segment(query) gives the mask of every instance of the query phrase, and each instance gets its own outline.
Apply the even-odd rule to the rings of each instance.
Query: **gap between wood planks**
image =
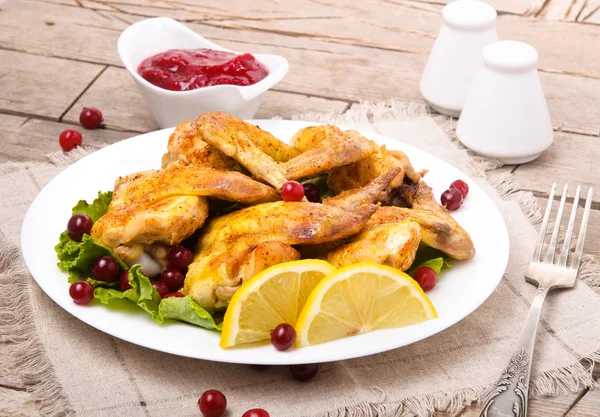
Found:
[[[85,87],[80,93],[72,102],[63,112],[59,117],[58,120],[61,123],[63,118],[68,112],[92,85],[106,70],[108,67],[108,65],[105,65],[91,81]]]

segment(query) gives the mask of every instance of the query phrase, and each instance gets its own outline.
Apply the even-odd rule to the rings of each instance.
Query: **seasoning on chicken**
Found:
[[[209,311],[227,306],[230,298],[242,283],[265,268],[281,262],[298,259],[300,255],[291,245],[305,245],[335,241],[358,233],[378,207],[375,203],[380,194],[398,173],[400,169],[394,169],[362,188],[350,190],[338,196],[323,200],[323,204],[304,202],[278,202],[256,205],[213,219],[205,226],[194,261],[189,267],[184,286],[184,294],[190,294],[198,304]]]

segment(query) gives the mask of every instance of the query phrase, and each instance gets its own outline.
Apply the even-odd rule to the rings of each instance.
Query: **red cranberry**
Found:
[[[198,401],[198,403],[200,410],[205,417],[220,417],[225,413],[227,405],[227,401],[225,396],[221,392],[217,390],[209,390],[204,392]]]
[[[296,181],[287,181],[281,186],[280,192],[282,199],[287,202],[298,202],[302,200],[304,196],[304,190],[303,185]]]
[[[290,365],[289,369],[291,374],[293,378],[299,381],[303,382],[307,381],[311,379],[317,374],[318,368],[318,364],[303,364],[299,365]]]
[[[160,276],[160,280],[166,285],[171,292],[178,290],[183,284],[185,278],[183,274],[180,270],[173,268],[168,268],[163,270]]]
[[[304,194],[309,202],[313,202],[317,203],[320,202],[320,189],[318,185],[310,183],[305,183],[307,184],[303,184],[304,192]]]
[[[441,203],[445,206],[448,211],[454,211],[458,209],[462,204],[463,200],[463,196],[461,192],[457,189],[451,189],[444,191],[441,196]]]
[[[421,267],[416,269],[413,275],[414,280],[420,285],[422,289],[426,292],[434,288],[437,282],[437,275],[435,271],[431,268],[427,267]]]
[[[94,288],[91,284],[86,281],[77,281],[70,285],[69,294],[75,303],[80,305],[84,305],[89,303],[93,299],[94,293]]]
[[[132,287],[129,283],[129,270],[125,270],[120,273],[119,278],[120,287],[122,291],[126,291],[130,289],[132,289]]]
[[[452,182],[449,188],[451,189],[455,189],[459,190],[462,194],[463,195],[463,199],[467,199],[466,198],[469,192],[469,187],[467,183],[461,180],[454,180],[456,181]]]
[[[71,217],[68,222],[67,227],[67,232],[70,238],[75,241],[81,242],[82,238],[84,234],[90,234],[92,227],[94,223],[92,219],[88,215],[84,214],[76,214]]]
[[[182,270],[188,267],[193,261],[193,256],[192,252],[188,249],[182,246],[176,246],[171,249],[168,254],[169,266],[172,268],[180,269]]]
[[[92,277],[96,280],[105,282],[110,283],[115,281],[119,276],[119,266],[116,260],[111,256],[106,256],[98,257],[91,266]]]
[[[62,149],[67,152],[73,149],[78,146],[82,146],[82,137],[81,133],[75,130],[71,129],[67,129],[60,133],[59,138],[59,143]]]
[[[294,344],[296,337],[296,333],[293,327],[286,323],[282,323],[275,328],[270,334],[271,338],[271,342],[276,349],[280,351],[284,351],[290,348]]]
[[[100,126],[103,120],[103,116],[100,110],[96,108],[92,107],[84,107],[80,114],[79,120],[82,126],[88,129],[94,129]]]
[[[269,413],[266,410],[258,408],[256,409],[252,409],[245,412],[242,416],[243,417],[270,417]]]
[[[173,297],[176,298],[184,298],[185,296],[185,295],[179,292],[169,292],[171,293],[167,293],[163,298],[165,299]]]
[[[169,293],[169,289],[166,284],[160,281],[154,281],[153,280],[152,285],[154,288],[159,294],[161,298],[163,298]]]

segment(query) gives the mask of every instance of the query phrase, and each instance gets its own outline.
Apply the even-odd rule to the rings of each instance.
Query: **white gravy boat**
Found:
[[[211,86],[188,91],[173,91],[164,89],[154,85],[142,78],[137,72],[138,65],[146,58],[170,49],[185,49],[206,48],[238,53],[222,47],[206,39],[179,22],[170,18],[162,17],[142,20],[125,29],[118,40],[118,52],[123,63],[136,83],[158,125],[162,128],[172,127],[185,120],[192,120],[202,113],[208,111],[221,111],[243,119],[251,119],[257,111],[263,94],[281,80],[286,74],[289,68],[288,61],[279,55],[253,54],[255,58],[267,67],[269,73],[266,78],[250,86],[223,85]]]

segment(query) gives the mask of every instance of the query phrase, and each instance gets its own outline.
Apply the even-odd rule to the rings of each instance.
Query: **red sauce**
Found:
[[[186,91],[214,85],[230,84],[242,86],[252,85],[265,78],[268,74],[268,69],[250,54],[239,55],[229,52],[200,48],[202,49],[171,49],[145,59],[139,66],[137,71],[144,79],[157,86],[168,90],[179,91]]]

